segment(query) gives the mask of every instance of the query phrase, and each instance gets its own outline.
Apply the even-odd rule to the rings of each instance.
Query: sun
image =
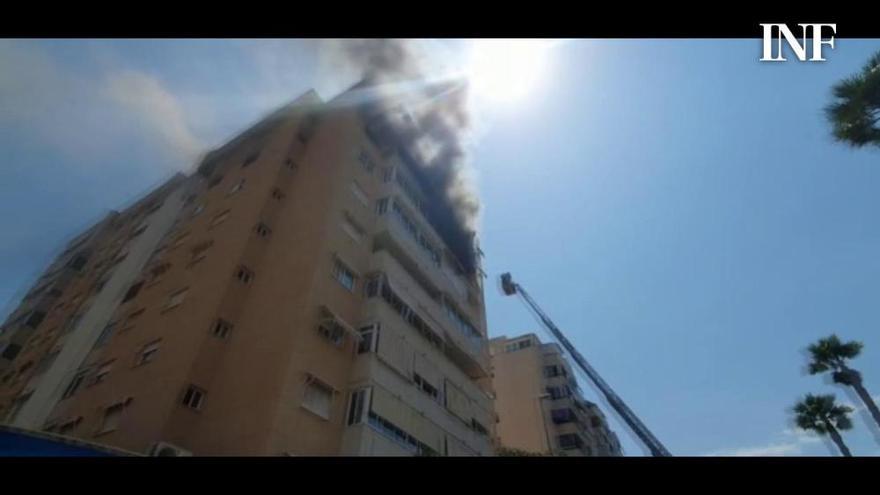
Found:
[[[465,64],[465,74],[471,86],[479,96],[502,102],[511,102],[522,98],[539,83],[546,69],[549,51],[554,41],[530,39],[481,39],[472,41]]]

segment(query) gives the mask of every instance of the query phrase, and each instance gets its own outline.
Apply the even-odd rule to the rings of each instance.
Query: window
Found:
[[[78,326],[80,319],[81,321],[82,316],[81,314],[75,314],[68,319],[65,325],[64,334],[72,331]]]
[[[376,212],[379,216],[387,212],[389,198],[383,198],[377,201]]]
[[[379,335],[379,324],[372,324],[367,326],[361,327],[358,331],[360,335],[360,339],[358,343],[357,353],[359,354],[371,352],[375,352],[377,348]]]
[[[112,262],[112,266],[120,263],[126,258],[129,253],[128,254],[128,249],[127,247],[123,247],[116,255]]]
[[[189,232],[185,232],[177,236],[173,243],[170,247],[173,249],[177,248],[181,246],[185,243],[189,236]]]
[[[231,210],[227,210],[217,215],[211,220],[210,225],[212,227],[216,226],[223,222],[229,217],[230,211]]]
[[[241,179],[233,185],[230,189],[228,194],[231,195],[235,194],[240,191],[243,187],[245,183],[245,179]]]
[[[88,259],[86,255],[82,254],[79,254],[68,262],[67,266],[77,271],[81,271],[86,264]]]
[[[547,392],[551,397],[551,399],[555,400],[565,398],[571,396],[570,390],[566,387],[546,387]]]
[[[419,456],[432,456],[437,455],[436,451],[421,442],[396,425],[372,411],[370,411],[368,416],[370,425],[378,431],[401,445],[408,450]]]
[[[237,269],[235,276],[241,283],[245,284],[249,284],[253,280],[254,276],[254,272],[242,265]]]
[[[571,422],[575,421],[575,414],[571,409],[567,408],[561,409],[555,409],[551,411],[551,418],[554,424],[562,424]]]
[[[117,322],[111,322],[104,328],[95,343],[94,347],[97,348],[103,346],[109,339],[113,332]]]
[[[358,157],[359,162],[362,166],[368,173],[372,173],[375,167],[375,162],[371,158],[368,153],[364,150],[360,150]]]
[[[167,303],[164,309],[167,310],[171,309],[181,304],[184,300],[188,291],[188,287],[174,292],[170,295]]]
[[[393,216],[400,225],[419,246],[438,268],[441,264],[441,258],[439,252],[427,238],[424,234],[422,230],[399,205],[397,201],[392,201],[391,205]]]
[[[272,198],[276,200],[280,200],[284,199],[285,195],[284,194],[281,190],[277,188],[273,188],[271,195]]]
[[[36,329],[43,320],[47,314],[43,311],[34,311],[30,313],[25,322],[25,325],[31,328]]]
[[[98,433],[105,433],[116,430],[118,427],[119,423],[125,404],[120,402],[105,409],[101,427]]]
[[[2,357],[8,360],[12,360],[18,355],[22,348],[19,344],[9,343],[2,353]]]
[[[310,376],[308,381],[306,382],[302,406],[306,409],[325,419],[329,419],[333,393],[333,388],[315,378]]]
[[[339,283],[349,291],[354,292],[355,288],[356,277],[351,269],[339,260],[337,258],[334,263],[333,276]]]
[[[292,160],[292,159],[289,158],[285,160],[285,167],[290,171],[295,171],[298,167],[297,163]]]
[[[364,237],[364,231],[359,227],[351,221],[351,219],[346,216],[343,220],[342,225],[342,229],[356,242],[360,243]]]
[[[121,303],[125,303],[137,296],[143,284],[142,280],[132,285],[126,293]]]
[[[439,401],[439,392],[437,388],[432,385],[418,374],[414,372],[413,379],[417,387],[423,392],[432,397],[435,401]]]
[[[444,308],[447,315],[465,336],[472,340],[481,341],[481,335],[462,313],[455,308],[448,300],[444,299]]]
[[[337,347],[341,347],[344,341],[345,329],[340,324],[334,321],[329,320],[321,323],[318,327],[318,332]]]
[[[471,425],[472,429],[478,433],[484,435],[488,435],[489,433],[486,427],[480,423],[480,422],[475,419],[472,418]]]
[[[364,421],[364,417],[369,405],[369,395],[370,389],[367,387],[356,390],[351,393],[347,420],[347,424],[350,425],[361,423]]]
[[[226,339],[232,330],[233,325],[227,321],[222,319],[218,319],[212,327],[212,335],[218,338],[222,339]]]
[[[78,372],[73,378],[62,396],[62,400],[68,398],[74,395],[90,372],[87,368]]]
[[[530,339],[526,339],[509,344],[506,347],[506,352],[514,352],[526,348],[530,347],[532,343]]]
[[[366,194],[357,182],[353,181],[350,185],[350,189],[352,193],[359,202],[365,207],[369,207],[369,200]]]
[[[186,390],[181,403],[186,407],[196,410],[200,410],[203,405],[206,392],[203,390],[191,384]]]
[[[193,211],[191,215],[193,217],[197,216],[204,211],[205,206],[203,205],[205,204],[197,204],[193,209]]]
[[[11,422],[14,420],[18,413],[28,400],[32,393],[27,393],[16,398],[13,402],[10,410],[7,416],[7,421]]]
[[[18,369],[18,375],[22,375],[28,371],[33,365],[33,361],[29,361],[25,363]]]
[[[138,236],[141,234],[148,228],[149,224],[147,221],[143,221],[135,230],[133,230],[129,238],[133,238]]]
[[[163,263],[154,267],[150,270],[151,280],[152,283],[158,282],[161,278],[162,275],[170,269],[171,265],[170,263]]]
[[[212,178],[208,184],[208,189],[212,188],[217,185],[222,181],[223,177],[222,175],[217,175]]]
[[[192,247],[191,252],[191,258],[188,266],[192,267],[191,266],[201,261],[206,258],[207,254],[207,250],[213,245],[213,240],[209,240],[199,243]]]
[[[367,297],[373,297],[380,296],[400,317],[433,345],[438,348],[443,349],[443,343],[434,330],[413,310],[401,299],[384,278],[385,274],[372,275],[366,286],[365,293]]]
[[[148,363],[154,360],[160,346],[160,340],[156,340],[144,346],[141,350],[138,356],[137,362],[136,364],[140,365]]]
[[[575,449],[581,447],[583,444],[582,440],[579,435],[575,434],[565,434],[557,436],[558,441],[561,448],[566,449]]]
[[[145,312],[145,308],[141,308],[139,309],[134,311],[130,313],[127,317],[127,323],[133,322],[135,320]]]
[[[269,236],[271,234],[271,230],[265,223],[261,222],[260,221],[255,228],[255,232],[261,237],[265,238]]]
[[[37,366],[35,370],[35,375],[43,372],[49,368],[58,356],[60,353],[60,349],[45,355],[40,361]]]
[[[72,433],[78,426],[81,423],[82,417],[75,418],[77,419],[67,421],[61,424],[58,428],[57,435],[68,435]]]
[[[113,361],[109,361],[98,368],[92,380],[92,385],[95,385],[104,382],[107,378],[112,369]]]
[[[555,365],[544,366],[544,377],[550,378],[560,376],[565,376],[565,372],[563,368]]]
[[[246,158],[242,164],[242,168],[246,168],[247,167],[253,163],[258,159],[260,155],[259,151],[253,153]]]

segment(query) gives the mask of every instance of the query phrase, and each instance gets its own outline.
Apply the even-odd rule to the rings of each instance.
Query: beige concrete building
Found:
[[[496,411],[498,415],[497,435],[500,446],[535,453],[564,456],[621,456],[621,448],[617,436],[609,427],[605,417],[596,404],[584,399],[573,372],[557,343],[541,343],[535,334],[527,334],[512,338],[504,336],[490,340],[490,346]]]
[[[324,103],[312,91],[270,115],[222,147],[209,153],[190,177],[179,176],[120,213],[115,213],[70,243],[4,325],[0,340],[0,416],[14,426],[47,430],[149,455],[492,455],[495,422],[479,254],[473,235],[451,220],[444,192],[431,189],[422,167],[389,132],[374,132],[381,119],[360,105]]]

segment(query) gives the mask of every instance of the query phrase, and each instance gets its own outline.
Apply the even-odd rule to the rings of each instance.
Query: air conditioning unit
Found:
[[[181,448],[166,442],[155,442],[151,448],[149,455],[156,457],[185,457],[192,456],[192,452]]]

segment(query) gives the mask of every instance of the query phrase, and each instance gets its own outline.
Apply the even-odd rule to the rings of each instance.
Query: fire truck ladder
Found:
[[[527,306],[567,351],[572,357],[575,362],[600,390],[608,402],[622,418],[639,439],[647,446],[653,456],[658,457],[672,456],[662,444],[638,418],[635,414],[599,375],[580,353],[573,347],[560,330],[540,308],[523,287],[513,281],[510,273],[506,273],[501,276],[502,288],[505,295],[511,295],[518,294]]]

